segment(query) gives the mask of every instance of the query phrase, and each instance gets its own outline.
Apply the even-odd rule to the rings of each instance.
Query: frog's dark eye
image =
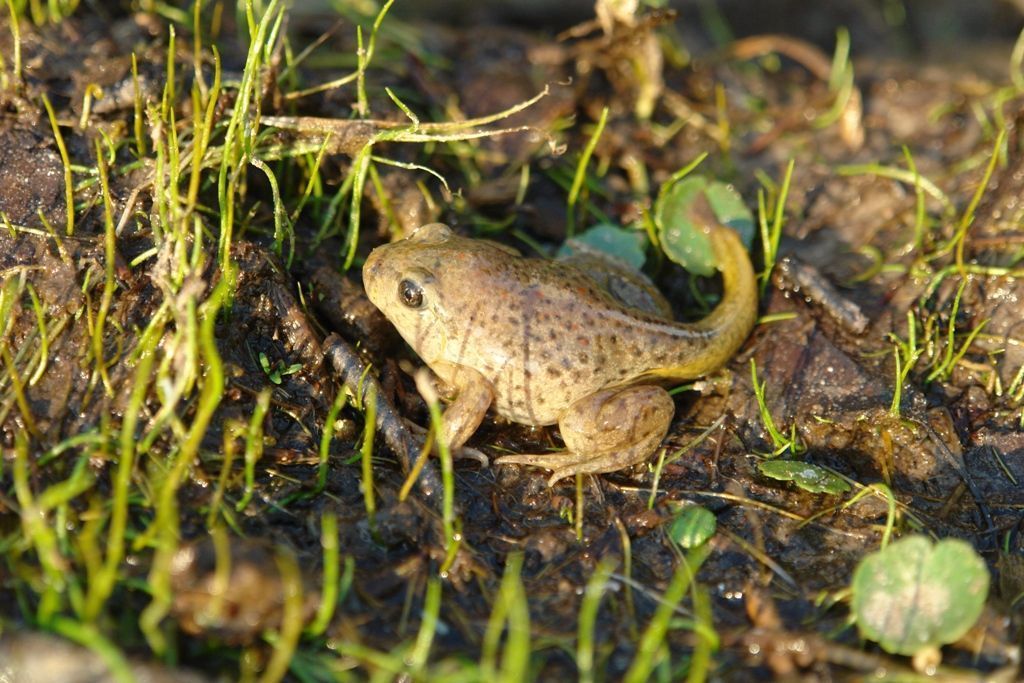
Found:
[[[421,308],[424,303],[423,291],[420,285],[413,281],[408,279],[402,279],[399,284],[399,296],[403,304],[410,308],[417,309]]]

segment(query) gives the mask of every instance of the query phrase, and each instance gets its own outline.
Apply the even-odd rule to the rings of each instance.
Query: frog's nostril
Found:
[[[379,272],[381,263],[379,255],[375,249],[368,255],[363,268],[364,277],[376,275]]]

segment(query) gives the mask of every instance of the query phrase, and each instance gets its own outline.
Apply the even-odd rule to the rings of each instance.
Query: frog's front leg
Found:
[[[562,478],[579,473],[599,473],[616,471],[645,461],[654,453],[666,435],[674,414],[675,407],[670,395],[662,387],[641,385],[599,391],[573,403],[560,418],[559,425],[568,452],[534,455],[503,456],[495,461],[500,464],[519,464],[536,466],[554,470],[548,482],[551,486]]]
[[[453,451],[458,451],[479,427],[494,398],[494,387],[480,372],[468,367],[449,363],[437,363],[432,366],[435,371],[455,392],[455,398],[448,406],[442,416],[442,438]]]

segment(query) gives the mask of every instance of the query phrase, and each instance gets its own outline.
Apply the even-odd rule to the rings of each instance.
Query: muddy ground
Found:
[[[352,171],[352,151],[341,144],[320,163],[318,189],[296,218],[294,256],[275,250],[273,190],[261,169],[249,167],[230,255],[238,270],[233,299],[211,318],[225,386],[175,496],[180,539],[170,576],[171,605],[159,628],[170,644],[158,655],[137,618],[152,600],[157,488],[202,410],[208,364],[162,418],[175,371],[133,403],[144,329],[168,301],[206,300],[219,280],[216,171],[199,186],[197,217],[206,262],[170,288],[173,256],[156,248],[162,209],[153,182],[156,153],[135,154],[136,92],[153,108],[165,94],[168,25],[176,25],[176,121],[194,119],[191,17],[85,6],[60,23],[21,23],[22,83],[7,82],[0,121],[0,208],[11,227],[0,230],[0,274],[13,302],[2,325],[5,362],[0,398],[1,651],[30,669],[59,652],[29,631],[60,631],[38,614],[48,580],[44,550],[26,538],[24,491],[18,491],[19,448],[27,454],[26,483],[36,495],[87,470],[89,485],[69,494],[55,523],[58,566],[69,578],[57,613],[71,614],[94,559],[77,539],[107,517],[125,416],[137,406],[139,455],[131,474],[127,551],[111,598],[93,625],[141,667],[164,663],[157,676],[232,679],[267,665],[281,621],[313,619],[323,580],[322,519],[333,514],[349,583],[323,634],[300,640],[289,679],[363,678],[388,666],[366,652],[398,653],[420,633],[427,584],[444,566],[440,615],[426,678],[478,659],[509,557],[520,552],[531,627],[531,672],[542,681],[576,677],[575,641],[584,587],[603,559],[615,572],[596,621],[597,669],[607,681],[621,679],[681,555],[665,530],[683,505],[697,503],[714,512],[719,531],[698,574],[720,642],[711,671],[717,680],[831,680],[878,671],[906,672],[911,664],[859,639],[841,595],[859,558],[879,547],[887,510],[882,497],[817,494],[761,475],[757,464],[773,451],[749,373],[754,360],[774,422],[802,446],[783,455],[832,469],[855,485],[888,484],[899,503],[896,529],[969,540],[994,577],[984,617],[964,640],[944,649],[946,666],[971,680],[986,674],[1014,681],[1021,632],[1024,366],[1023,96],[1010,54],[1023,17],[1011,3],[950,4],[949,23],[938,25],[931,5],[826,2],[808,13],[787,5],[757,23],[736,3],[643,12],[633,22],[570,29],[565,15],[477,14],[457,25],[400,12],[387,18],[365,83],[374,119],[404,122],[385,85],[428,122],[493,114],[550,89],[542,100],[499,124],[529,130],[461,144],[378,143],[374,153],[408,166],[378,164],[364,194],[354,267],[343,273],[349,213],[340,190]],[[361,374],[344,363],[371,362],[387,404],[420,426],[429,420],[411,374],[418,361],[362,294],[358,266],[371,248],[421,224],[439,220],[529,252],[549,254],[566,238],[566,198],[577,162],[605,106],[609,121],[593,152],[587,202],[619,225],[640,220],[662,181],[706,151],[701,173],[731,183],[755,213],[759,188],[776,189],[793,161],[779,260],[760,300],[761,321],[734,360],[695,391],[680,392],[661,472],[644,467],[582,479],[582,510],[571,478],[549,488],[542,470],[456,461],[454,499],[462,541],[453,565],[447,567],[436,464],[426,466],[426,484],[402,495],[410,453],[381,432],[372,463],[376,510],[370,523],[362,482],[363,410],[349,403],[334,419],[325,468],[320,465],[325,424],[346,377],[355,393]],[[262,114],[353,118],[358,108],[353,82],[296,99],[287,95],[354,70],[355,17],[292,11],[283,26],[293,56],[320,39],[312,58],[289,70],[280,48],[260,75]],[[215,42],[227,85],[212,115],[226,122],[247,56],[235,13],[225,10],[216,39],[206,30],[201,72],[210,83]],[[561,445],[555,428],[530,429],[489,418],[469,443],[489,456]],[[850,30],[855,90],[836,117],[824,119],[838,98],[826,81],[837,25]],[[317,146],[310,154],[268,158],[289,214],[298,207]],[[688,275],[663,263],[651,272],[681,318],[702,315]],[[894,410],[895,342],[909,335],[909,313],[922,348]],[[95,148],[126,139],[110,157],[111,216],[121,223],[108,250]],[[74,234],[68,237],[64,164],[41,98],[51,100],[76,181]],[[680,677],[698,638],[682,626],[667,635],[673,658],[660,673]],[[223,610],[208,610],[219,548],[234,558]],[[243,450],[261,401],[254,483],[246,495]],[[187,363],[166,348],[188,323],[184,305],[166,325],[158,359]],[[912,172],[897,180],[877,168],[908,168],[908,158],[937,191],[917,193]],[[47,322],[48,361],[31,383],[39,341],[37,309]],[[295,146],[308,134],[268,128],[265,145]],[[7,74],[15,59],[10,23],[5,14],[0,39]],[[103,376],[96,368],[96,320],[104,306]],[[659,76],[664,86],[643,94],[633,67]],[[938,374],[952,325],[957,361]],[[961,248],[948,247],[978,194]],[[444,174],[455,195],[447,195],[434,178],[410,163]],[[104,90],[80,124],[90,84]],[[999,159],[982,185],[1000,131]],[[152,113],[138,124],[156,141]],[[299,582],[301,605],[283,598]],[[746,40],[775,23],[775,36]],[[754,266],[765,266],[758,239]]]

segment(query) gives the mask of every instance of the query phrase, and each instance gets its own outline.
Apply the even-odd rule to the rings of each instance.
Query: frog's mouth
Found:
[[[387,281],[387,270],[383,256],[389,245],[382,245],[372,250],[367,257],[362,270],[363,286],[368,298],[380,310],[386,314],[386,308],[381,283]]]
[[[437,310],[429,310],[426,314],[415,317],[415,323],[403,329],[403,325],[396,324],[399,333],[427,365],[434,367],[436,363],[444,362],[447,356],[448,335],[447,331],[439,318]]]

